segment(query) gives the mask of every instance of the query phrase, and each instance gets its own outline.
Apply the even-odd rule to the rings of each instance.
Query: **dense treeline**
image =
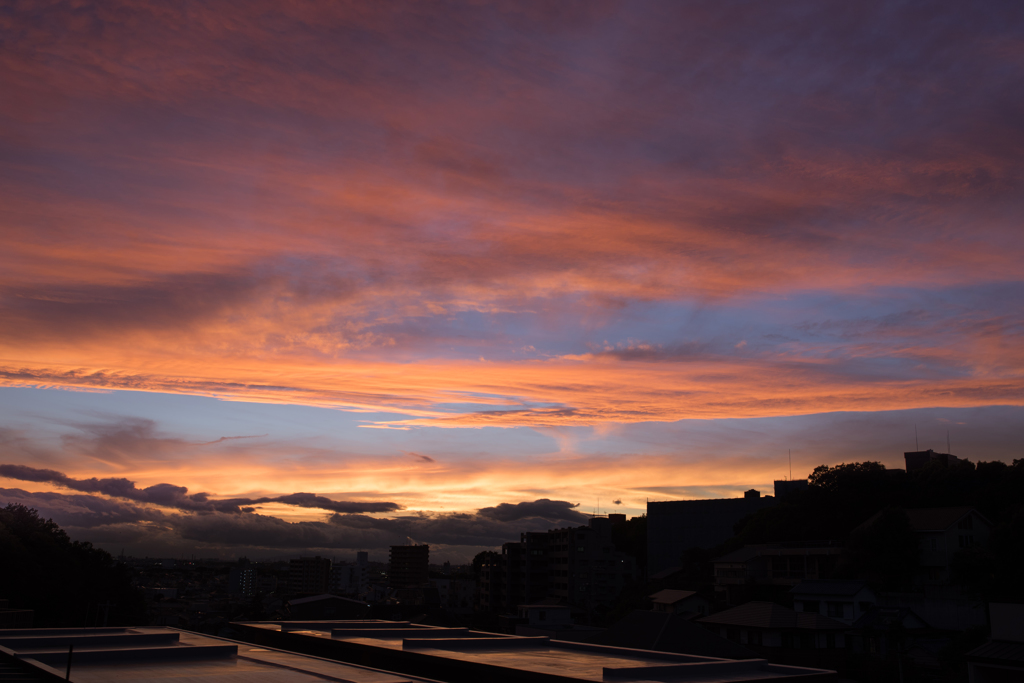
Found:
[[[54,521],[41,519],[36,510],[20,505],[10,504],[0,510],[0,598],[9,599],[11,608],[34,609],[34,627],[70,627],[104,625],[136,625],[145,623],[145,606],[141,592],[132,587],[130,570],[126,566],[117,564],[108,552],[93,547],[91,543],[73,541]]]

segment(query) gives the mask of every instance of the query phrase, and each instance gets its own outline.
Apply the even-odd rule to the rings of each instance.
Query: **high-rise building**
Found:
[[[256,569],[247,558],[243,557],[238,560],[237,564],[230,569],[228,590],[229,594],[250,597],[256,595],[258,586],[258,578]]]
[[[631,556],[617,551],[611,537],[614,524],[625,522],[624,515],[612,517],[593,517],[588,526],[522,533],[520,542],[503,544],[501,555],[488,561],[482,566],[478,594],[478,604],[481,609],[495,612],[516,613],[519,605],[555,601],[588,610],[610,605],[619,594],[624,586],[636,577],[635,561]]]
[[[394,588],[417,588],[425,586],[429,581],[429,545],[414,545],[410,546],[390,546],[390,565],[388,575],[388,586]]]
[[[330,558],[314,557],[303,557],[290,560],[289,575],[289,592],[299,594],[324,594],[329,593],[332,563]]]

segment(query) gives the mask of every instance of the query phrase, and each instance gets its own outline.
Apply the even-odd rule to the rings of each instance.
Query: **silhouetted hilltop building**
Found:
[[[332,561],[328,558],[323,558],[319,556],[313,557],[303,557],[290,560],[289,567],[289,592],[296,594],[324,594],[329,591],[332,565]]]
[[[712,548],[734,536],[734,527],[741,519],[775,503],[775,498],[770,496],[762,497],[758,491],[751,489],[745,493],[743,498],[652,502],[647,503],[648,539],[648,574],[652,575],[680,565],[683,552],[693,548]]]
[[[429,545],[409,545],[405,546],[391,546],[388,576],[388,587],[397,589],[412,588],[421,588],[427,585],[429,581]]]
[[[809,481],[806,479],[799,479],[795,480],[774,480],[774,491],[776,499],[780,499],[792,493],[802,491],[806,491],[809,487]]]
[[[938,453],[931,449],[923,451],[905,452],[904,455],[905,459],[906,471],[909,472],[925,468],[934,463],[944,467],[947,467],[961,460],[957,456],[946,453]]]

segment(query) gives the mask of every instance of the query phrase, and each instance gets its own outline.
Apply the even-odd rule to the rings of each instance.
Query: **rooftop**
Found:
[[[648,597],[656,603],[671,604],[684,600],[696,594],[695,591],[682,590],[664,589]]]
[[[396,674],[386,671],[164,627],[156,628],[108,628],[14,629],[0,630],[0,652],[23,662],[37,671],[41,680],[64,679],[67,670],[69,646],[74,646],[71,656],[70,680],[76,683],[107,683],[113,681],[145,681],[149,683],[188,683],[196,681],[229,680],[265,683],[321,683],[325,680],[358,683],[429,683],[427,679]]]
[[[737,660],[554,640],[548,637],[520,637],[458,629],[419,626],[407,623],[335,621],[316,625],[281,622],[239,622],[232,625],[254,642],[276,644],[280,647],[315,650],[325,656],[358,658],[372,664],[385,661],[396,671],[415,672],[440,680],[487,680],[491,683],[518,681],[572,682],[577,681],[694,681],[722,683],[765,680],[834,680],[835,672],[774,664],[758,658]]]

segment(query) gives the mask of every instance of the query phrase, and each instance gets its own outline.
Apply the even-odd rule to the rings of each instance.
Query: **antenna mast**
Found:
[[[789,480],[791,481],[793,480],[792,475],[792,462],[791,449],[789,449]]]
[[[947,454],[951,454],[951,448],[950,443],[949,432],[947,428]]]
[[[918,432],[916,424],[915,425],[915,446],[917,451],[920,451],[918,437]]]

